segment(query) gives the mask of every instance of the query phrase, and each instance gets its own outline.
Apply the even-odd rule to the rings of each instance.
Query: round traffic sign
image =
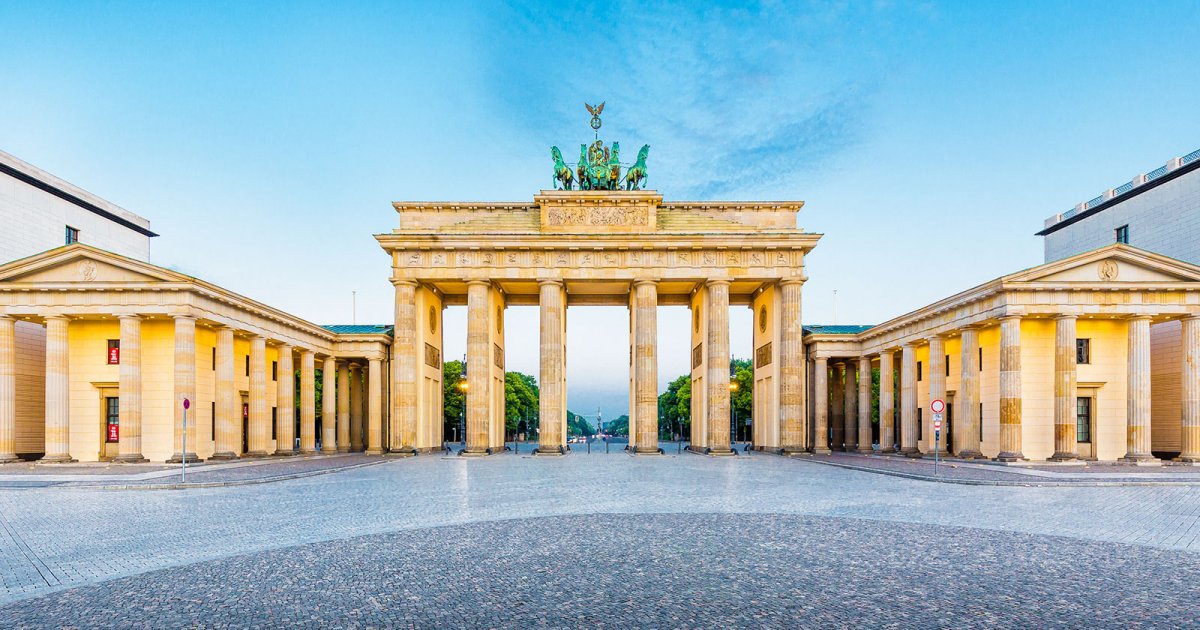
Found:
[[[183,408],[186,410],[190,408],[190,400],[186,398],[184,399],[183,400]]]
[[[945,404],[943,400],[939,399],[934,399],[930,404],[931,411],[935,413],[939,413],[943,412],[945,408]]]

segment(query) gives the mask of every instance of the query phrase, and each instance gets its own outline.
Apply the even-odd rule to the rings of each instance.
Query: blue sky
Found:
[[[1047,217],[1200,146],[1200,75],[1193,60],[1200,2],[1031,2],[583,3],[520,5],[481,3],[5,3],[0,8],[0,148],[150,219],[157,232],[151,258],[320,323],[350,321],[350,290],[358,291],[358,321],[388,321],[392,296],[386,258],[371,237],[397,224],[391,200],[526,200],[550,181],[548,146],[570,147],[590,137],[583,101],[606,101],[604,137],[632,147],[650,143],[650,183],[669,199],[802,199],[801,226],[826,235],[808,261],[804,320],[825,323],[838,323],[876,323],[1002,274],[1041,262],[1040,224]],[[627,317],[621,309],[573,309],[569,329],[572,408],[620,413],[626,391],[627,350],[590,344],[597,332],[624,336]],[[536,309],[524,308],[510,314],[510,367],[536,373]],[[663,379],[687,369],[687,341],[663,334]],[[749,354],[749,313],[734,308],[734,353]],[[462,313],[448,312],[447,355],[461,354]],[[683,309],[662,309],[660,329],[687,327]]]

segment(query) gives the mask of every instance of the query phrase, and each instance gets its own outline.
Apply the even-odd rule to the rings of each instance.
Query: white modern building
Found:
[[[0,238],[0,263],[30,256],[61,246],[78,242],[145,262],[149,261],[150,239],[156,235],[150,228],[149,221],[21,160],[7,153],[0,151]]]

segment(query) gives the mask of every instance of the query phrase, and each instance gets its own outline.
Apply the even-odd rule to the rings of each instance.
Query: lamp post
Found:
[[[459,436],[465,449],[466,438],[465,433],[465,418],[466,394],[469,386],[467,379],[467,366],[466,355],[464,354],[461,373],[460,380],[457,386],[463,394],[463,403],[460,412]]]
[[[734,403],[734,395],[738,390],[739,385],[736,380],[736,372],[734,364],[731,361],[730,368],[730,382],[729,386],[731,393],[730,399],[731,419],[731,450],[737,436],[736,407]]]

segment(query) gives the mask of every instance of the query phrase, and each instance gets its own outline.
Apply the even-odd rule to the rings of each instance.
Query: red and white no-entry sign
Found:
[[[943,400],[939,399],[934,399],[930,404],[931,411],[935,413],[942,413],[945,409],[945,404]]]

